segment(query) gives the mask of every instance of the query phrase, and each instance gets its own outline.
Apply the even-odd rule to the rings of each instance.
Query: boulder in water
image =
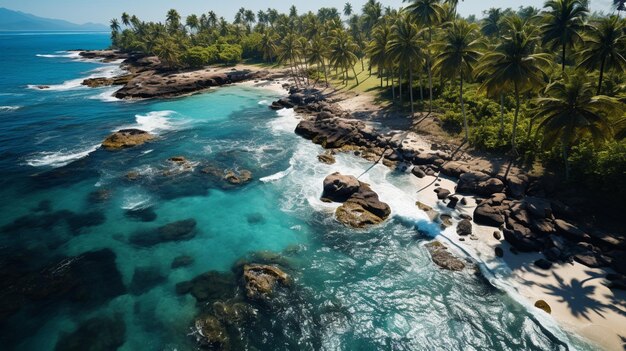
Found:
[[[248,183],[252,178],[252,173],[247,170],[230,170],[230,169],[225,171],[223,178],[225,181],[233,185],[238,185]]]
[[[143,144],[155,138],[155,136],[145,131],[137,129],[124,129],[116,132],[107,137],[103,142],[102,147],[108,150],[118,150],[138,146]]]
[[[539,300],[535,302],[534,306],[544,311],[549,314],[551,314],[551,308],[547,302],[543,300]]]
[[[446,246],[441,243],[437,241],[434,241],[425,245],[430,253],[434,263],[442,268],[453,271],[462,271],[465,267],[465,263],[461,260],[449,252]]]
[[[245,265],[243,269],[243,277],[245,285],[246,297],[252,300],[264,300],[268,298],[273,294],[275,287],[279,284],[285,286],[289,285],[289,276],[278,267],[270,265],[264,265],[253,264],[249,265]]]
[[[337,172],[325,177],[323,184],[323,192],[322,197],[331,201],[338,202],[344,202],[359,190],[360,182],[353,176],[341,174]]]
[[[214,316],[204,316],[195,320],[195,336],[199,346],[204,349],[219,350],[223,350],[227,348],[229,340],[227,332],[225,328],[219,320]]]

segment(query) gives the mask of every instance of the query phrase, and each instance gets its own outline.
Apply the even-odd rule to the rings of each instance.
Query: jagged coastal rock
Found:
[[[271,297],[275,288],[278,284],[285,286],[289,286],[289,275],[276,266],[270,265],[250,264],[243,267],[243,277],[245,284],[246,298],[253,300],[264,300]]]
[[[461,260],[450,253],[445,245],[438,241],[434,241],[425,245],[425,246],[430,253],[432,258],[433,262],[442,268],[453,271],[462,271],[465,267],[465,263]]]
[[[389,205],[380,201],[377,194],[372,190],[368,184],[359,181],[353,176],[334,173],[325,178],[322,200],[332,202],[339,202],[343,203],[335,212],[337,219],[341,222],[355,228],[362,228],[380,223],[387,219],[391,212]]]
[[[118,150],[138,146],[143,144],[155,138],[154,135],[142,130],[136,129],[124,129],[116,132],[107,137],[103,142],[102,145],[103,148],[109,150]]]

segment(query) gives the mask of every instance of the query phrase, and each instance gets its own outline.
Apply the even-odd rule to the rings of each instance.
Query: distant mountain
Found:
[[[106,31],[110,29],[103,24],[89,23],[79,25],[67,21],[61,20],[38,17],[33,15],[17,11],[10,10],[5,8],[0,8],[0,30],[5,31],[89,31]]]

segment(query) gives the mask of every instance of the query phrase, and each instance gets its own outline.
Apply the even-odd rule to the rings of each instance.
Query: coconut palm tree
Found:
[[[292,72],[295,82],[296,86],[299,86],[297,74],[297,69],[296,62],[299,56],[298,48],[299,44],[298,41],[298,37],[293,33],[289,33],[283,39],[280,43],[279,50],[279,60],[284,63],[288,63]]]
[[[350,17],[351,16],[353,12],[353,8],[351,3],[350,2],[346,2],[343,9],[343,13],[346,17]]]
[[[626,0],[613,0],[613,5],[618,12],[618,16],[622,11],[626,11]]]
[[[130,15],[128,13],[124,12],[123,13],[121,17],[122,23],[122,24],[127,27],[130,25]]]
[[[427,44],[427,64],[429,88],[429,113],[433,112],[432,111],[432,58],[430,45],[432,44],[432,27],[440,23],[445,14],[444,8],[440,5],[439,0],[413,0],[412,4],[407,7],[407,11],[413,15],[418,24],[428,28]]]
[[[338,29],[333,32],[333,40],[330,46],[331,47],[329,55],[330,62],[337,70],[342,69],[343,81],[344,85],[347,85],[348,71],[351,67],[358,86],[360,84],[354,66],[358,59],[355,53],[357,49],[350,35],[344,29]]]
[[[487,15],[482,21],[481,31],[484,35],[492,37],[498,37],[501,31],[501,23],[503,18],[503,14],[501,8],[491,8],[487,11],[483,13]]]
[[[120,26],[118,20],[115,18],[110,21],[110,28],[113,33],[118,33],[120,30]]]
[[[424,56],[421,49],[423,45],[420,39],[421,33],[416,25],[406,16],[396,23],[391,30],[391,35],[387,47],[387,55],[399,65],[400,81],[402,81],[402,77],[408,70],[411,113],[412,118],[414,114],[413,93],[413,72],[414,66],[420,66]]]
[[[180,29],[180,23],[181,17],[178,12],[174,9],[170,9],[167,14],[166,18],[166,22],[168,26],[168,29],[170,33],[174,33]]]
[[[186,26],[189,28],[190,32],[194,31],[198,29],[200,25],[199,19],[198,19],[197,15],[193,14],[191,15],[186,17]]]
[[[326,60],[329,54],[328,44],[318,35],[311,40],[308,52],[308,61],[312,64],[317,64],[317,70],[318,72],[321,64],[324,75],[326,86],[328,86],[328,81],[326,65]]]
[[[587,82],[583,74],[571,77],[566,76],[562,79],[551,84],[545,90],[546,97],[536,98],[535,117],[541,121],[537,130],[543,131],[543,145],[550,148],[560,141],[565,165],[566,178],[569,178],[569,171],[568,154],[572,145],[583,136],[590,136],[595,142],[603,141],[612,136],[610,116],[621,116],[624,112],[624,106],[617,100],[607,96],[595,95],[591,84]]]
[[[541,27],[543,44],[548,46],[550,50],[554,51],[560,48],[562,65],[562,71],[565,72],[566,58],[566,50],[572,47],[578,42],[582,41],[583,32],[585,28],[584,18],[588,14],[588,10],[583,5],[580,0],[550,0],[545,3],[544,8],[549,9],[545,12],[544,19],[544,23]]]
[[[584,43],[584,50],[580,53],[581,59],[579,66],[591,71],[599,68],[599,79],[597,89],[597,94],[601,94],[603,79],[605,71],[612,70],[623,73],[626,69],[626,58],[624,55],[624,47],[626,44],[626,35],[624,31],[624,21],[615,15],[609,17],[600,19],[598,23],[592,26]]]
[[[154,49],[155,53],[164,64],[171,68],[176,67],[179,63],[180,49],[174,40],[170,37],[161,37]]]
[[[472,78],[473,71],[479,60],[482,54],[480,51],[483,46],[481,42],[477,39],[479,30],[477,25],[471,24],[464,20],[457,20],[445,30],[441,42],[437,45],[439,54],[434,59],[434,70],[440,72],[453,78],[459,77],[459,88],[461,109],[464,122],[465,136],[465,140],[469,141],[469,131],[463,96],[463,82]]]
[[[260,47],[263,55],[263,59],[273,64],[273,59],[276,55],[277,52],[276,39],[277,38],[273,30],[266,30],[263,34],[261,40]]]
[[[372,40],[370,41],[366,50],[370,60],[370,65],[374,65],[378,67],[378,75],[380,79],[380,86],[383,87],[383,75],[389,73],[385,71],[388,64],[387,45],[391,36],[391,27],[385,23],[381,23],[374,28],[372,35]]]
[[[545,70],[551,63],[549,54],[536,52],[536,44],[539,38],[534,33],[518,16],[511,16],[504,20],[508,33],[503,37],[502,42],[495,47],[493,51],[489,51],[482,57],[481,61],[476,69],[477,75],[484,79],[481,89],[491,96],[496,96],[503,92],[513,92],[516,101],[511,142],[513,154],[516,154],[516,136],[520,105],[520,94],[544,86]]]

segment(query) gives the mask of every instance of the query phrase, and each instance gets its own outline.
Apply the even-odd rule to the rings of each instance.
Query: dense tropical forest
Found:
[[[615,12],[611,14],[591,13],[585,0],[548,0],[543,8],[521,7],[517,10],[491,8],[480,20],[474,16],[463,18],[456,13],[457,0],[412,0],[402,10],[385,7],[375,0],[369,0],[360,11],[347,2],[341,11],[335,8],[322,8],[316,13],[299,13],[294,5],[287,14],[270,9],[256,13],[241,7],[231,22],[211,11],[200,16],[190,15],[183,20],[176,10],[169,10],[164,23],[145,22],[126,13],[111,22],[113,48],[157,55],[168,69],[187,69],[215,64],[232,64],[240,62],[281,65],[289,68],[298,85],[334,83],[347,89],[360,89],[359,76],[375,77],[376,86],[369,90],[392,102],[399,110],[432,114],[440,119],[445,131],[462,139],[477,149],[508,154],[519,164],[538,165],[580,189],[592,190],[602,198],[626,197],[626,121],[625,117],[626,87],[626,21],[619,16],[626,9],[624,0],[613,0]]]

